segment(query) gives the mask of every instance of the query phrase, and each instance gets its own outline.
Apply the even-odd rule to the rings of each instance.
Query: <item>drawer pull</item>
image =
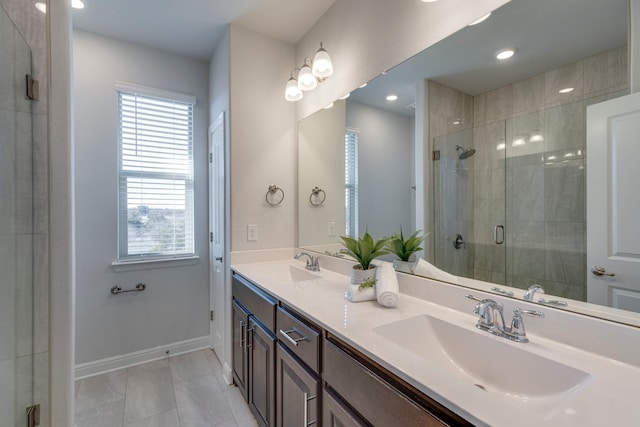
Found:
[[[298,342],[303,341],[307,339],[304,335],[300,334],[297,330],[293,329],[292,329],[285,331],[281,329],[280,328],[279,333],[282,335],[292,344],[295,346],[298,346]],[[302,336],[300,337],[302,338],[294,339],[288,334],[294,332],[295,332]]]
[[[244,321],[240,321],[241,333],[240,344],[240,348],[244,350],[246,353],[245,342],[245,323]]]
[[[308,402],[316,398],[316,396],[313,396],[309,397],[307,392],[304,392],[304,409],[303,413],[304,415],[303,426],[306,427],[316,424],[317,420],[314,420],[309,422],[308,419]]]

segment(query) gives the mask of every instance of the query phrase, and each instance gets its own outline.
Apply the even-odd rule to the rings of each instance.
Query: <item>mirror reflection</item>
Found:
[[[299,122],[299,247],[339,255],[339,235],[360,236],[366,231],[377,237],[423,230],[427,237],[409,271],[448,282],[485,288],[483,282],[497,283],[499,289],[521,298],[532,285],[540,285],[534,300],[600,316],[608,316],[591,304],[607,304],[590,298],[587,292],[586,237],[586,106],[628,94],[627,35],[627,1],[615,0],[605,3],[594,0],[531,1],[513,0],[480,23],[466,28],[394,68],[343,99]],[[311,203],[311,189],[317,185],[326,191],[326,200],[319,207]],[[517,48],[510,59],[498,60],[494,54],[506,47]],[[388,102],[387,95],[398,97]]]

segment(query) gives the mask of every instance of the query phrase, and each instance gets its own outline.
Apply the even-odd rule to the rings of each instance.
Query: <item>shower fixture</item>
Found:
[[[474,148],[466,149],[459,145],[456,145],[456,150],[460,153],[459,155],[459,159],[462,160],[466,159],[474,155],[476,151]]]

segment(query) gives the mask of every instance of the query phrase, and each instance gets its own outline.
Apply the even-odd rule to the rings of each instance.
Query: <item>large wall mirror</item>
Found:
[[[413,264],[414,273],[457,284],[520,297],[535,283],[545,289],[534,298],[554,307],[640,326],[640,295],[632,295],[623,307],[611,308],[606,301],[592,300],[588,293],[586,183],[586,116],[587,106],[628,94],[627,26],[628,0],[514,0],[495,11],[482,22],[471,25],[408,60],[299,123],[299,247],[340,256],[339,235],[362,235],[365,230],[377,237],[389,236],[402,230],[406,236],[419,229],[428,235]],[[515,56],[501,62],[494,55],[501,49],[516,47]],[[387,101],[387,95],[397,95],[397,100]]]

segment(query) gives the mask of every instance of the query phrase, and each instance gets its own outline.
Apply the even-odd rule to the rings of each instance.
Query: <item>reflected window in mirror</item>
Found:
[[[359,131],[352,129],[347,129],[345,136],[345,198],[346,226],[345,235],[357,238],[358,234],[358,139]]]

